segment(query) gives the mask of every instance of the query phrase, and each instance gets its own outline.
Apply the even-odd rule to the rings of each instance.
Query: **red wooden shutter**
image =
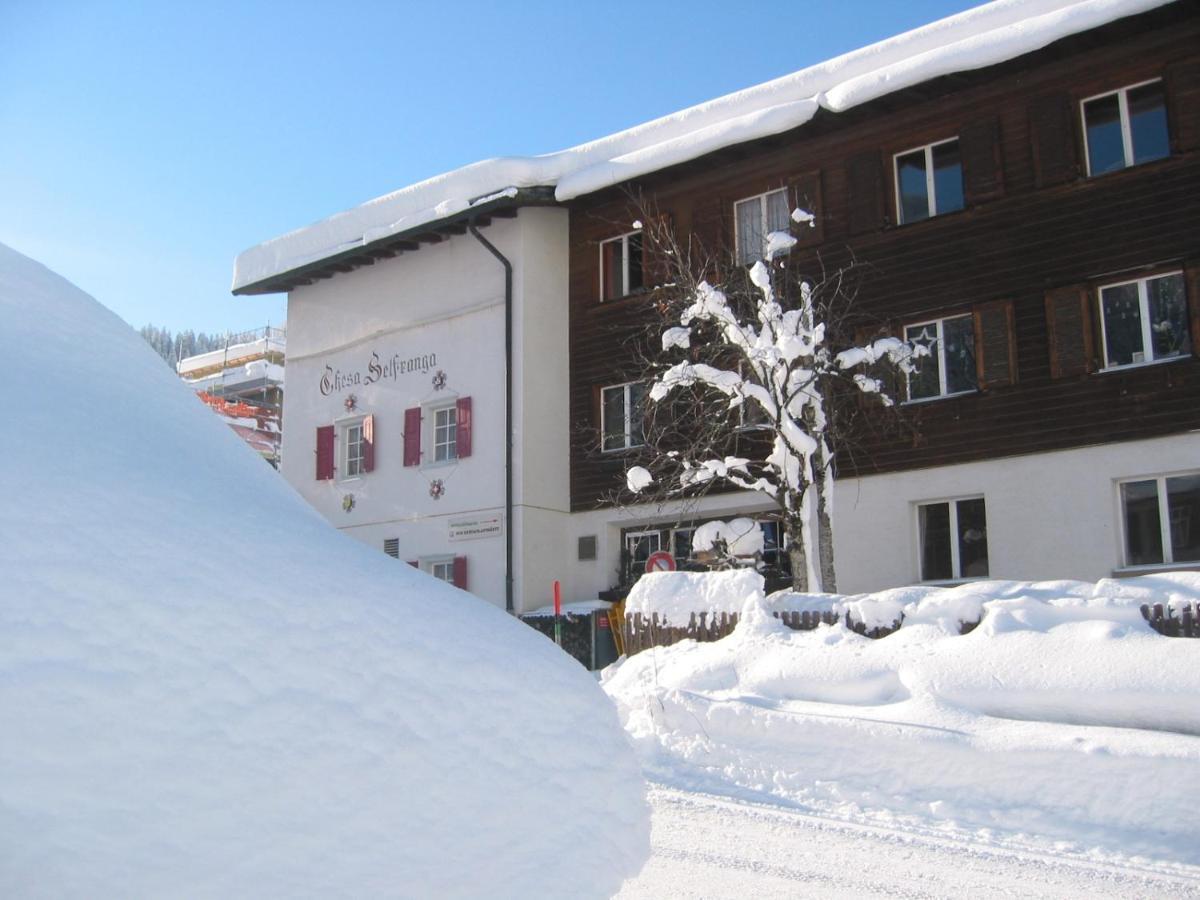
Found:
[[[362,471],[366,473],[373,471],[375,463],[375,422],[373,414],[364,419],[362,424],[363,460]]]
[[[681,248],[684,253],[690,253],[693,260],[715,263],[732,258],[735,249],[730,224],[733,213],[733,201],[718,193],[698,202],[692,214],[691,233],[686,244]]]
[[[980,305],[973,310],[974,318],[978,387],[982,389],[1007,386],[1016,382],[1015,336],[1014,331],[1014,314],[1012,301],[1002,300]]]
[[[1039,97],[1030,105],[1030,121],[1037,186],[1041,187],[1061,183],[1075,178],[1078,174],[1077,155],[1074,122],[1076,114],[1070,97],[1062,93]]]
[[[455,556],[453,563],[453,585],[461,589],[466,590],[468,585],[467,578],[467,558],[464,556]]]
[[[1192,349],[1193,354],[1200,356],[1200,263],[1188,266],[1185,271],[1186,287],[1186,298],[1190,314]]]
[[[1091,304],[1088,289],[1083,285],[1071,285],[1048,291],[1045,298],[1050,352],[1050,368],[1053,379],[1085,374],[1094,368],[1093,356],[1094,341],[1091,320]]]
[[[1168,105],[1171,119],[1170,123],[1174,152],[1183,153],[1200,147],[1200,61],[1190,60],[1169,66],[1167,74]]]
[[[822,200],[821,170],[813,170],[795,176],[789,180],[789,213],[797,207],[813,214],[815,218],[812,225],[790,222],[791,233],[796,237],[800,246],[818,246],[823,240],[824,207]]]
[[[964,186],[967,203],[972,204],[1000,196],[1003,192],[1003,175],[1000,154],[1000,134],[999,119],[991,117],[968,124],[960,131],[959,144],[964,170]]]
[[[674,258],[669,252],[670,244],[675,238],[671,213],[657,213],[647,217],[642,233],[643,279],[646,289],[653,289],[674,281],[676,276],[673,270]]]
[[[316,431],[316,480],[329,480],[333,478],[334,470],[334,458],[335,436],[334,426],[319,426]]]
[[[404,418],[405,422],[403,440],[404,445],[403,458],[403,465],[407,467],[420,465],[421,421],[421,408],[406,409]]]
[[[419,560],[407,560],[407,564],[415,568],[419,568]]]
[[[472,402],[470,397],[462,397],[457,400],[456,437],[456,453],[458,458],[470,457],[472,449]]]
[[[884,207],[884,181],[879,152],[870,151],[850,158],[847,163],[848,201],[848,224],[851,233],[877,231],[885,225],[886,217]]]

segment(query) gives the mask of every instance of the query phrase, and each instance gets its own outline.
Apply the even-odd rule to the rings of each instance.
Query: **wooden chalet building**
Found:
[[[470,588],[499,602],[501,578],[520,583],[513,609],[543,605],[549,577],[562,579],[569,600],[589,599],[624,580],[628,568],[656,549],[686,552],[691,527],[707,519],[768,513],[764,498],[738,491],[711,494],[688,512],[607,504],[640,437],[636,411],[644,390],[624,348],[643,323],[652,285],[630,193],[649,198],[682,241],[693,233],[749,262],[797,204],[817,214],[791,253],[830,270],[856,261],[865,272],[856,302],[863,316],[931,349],[929,360],[906,385],[905,413],[916,427],[901,438],[882,429],[837,462],[835,546],[840,590],[852,592],[914,582],[979,578],[1088,580],[1163,567],[1200,566],[1200,29],[1199,2],[1027,0],[989,5],[777,81],[544,159],[479,164],[385,198],[410,215],[380,232],[379,201],[250,251],[239,260],[234,292],[289,291],[289,337],[314,364],[313,378],[337,355],[391,328],[399,341],[429,320],[396,311],[394,299],[456,282],[453,254],[421,246],[446,241],[493,261],[469,230],[483,212],[530,222],[502,248],[519,282],[535,291],[510,336],[507,373],[528,396],[474,434],[474,446],[501,460],[506,438],[527,449],[534,439],[545,452],[499,466],[520,483],[505,509],[498,499],[463,498],[464,508],[498,510],[510,540],[507,572],[492,567],[488,586]],[[351,525],[317,482],[335,410],[295,408],[289,391],[283,470],[334,522]],[[426,484],[410,478],[357,534],[382,546],[413,523]],[[451,558],[440,532],[409,530],[401,558]],[[417,393],[387,408],[384,434],[423,429]],[[481,307],[468,283],[451,291],[460,318]],[[521,347],[554,348],[560,340],[568,352],[535,357]],[[398,448],[388,478],[402,478],[408,465]],[[495,388],[495,378],[478,373],[480,390]],[[470,340],[503,337],[484,326]],[[442,262],[409,258],[443,252]],[[770,552],[777,532],[766,522]]]

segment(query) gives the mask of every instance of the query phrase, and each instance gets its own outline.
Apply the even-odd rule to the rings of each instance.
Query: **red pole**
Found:
[[[556,579],[553,583],[553,592],[555,623],[554,627],[556,644],[561,647],[562,643],[561,626],[561,583]]]

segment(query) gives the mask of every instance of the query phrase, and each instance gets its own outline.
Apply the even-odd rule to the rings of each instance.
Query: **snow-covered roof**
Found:
[[[791,130],[808,122],[820,108],[838,113],[896,91],[943,75],[985,67],[1031,52],[1069,35],[1163,5],[1171,0],[998,0],[792,73],[563,151],[535,157],[506,157],[482,161],[417,183],[246,250],[236,259],[232,289],[238,293],[301,267],[507,198],[517,199],[519,188],[552,187],[556,201],[567,201],[733,145]]]

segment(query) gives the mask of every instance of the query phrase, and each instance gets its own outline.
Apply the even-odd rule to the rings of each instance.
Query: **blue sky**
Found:
[[[493,3],[126,3],[0,0],[0,241],[33,256],[78,284],[135,326],[148,323],[213,332],[277,323],[285,316],[284,297],[234,298],[229,292],[233,258],[244,248],[432,175],[484,158],[558,150],[768,79],[978,4],[972,0],[800,0],[786,5],[719,2]]]

